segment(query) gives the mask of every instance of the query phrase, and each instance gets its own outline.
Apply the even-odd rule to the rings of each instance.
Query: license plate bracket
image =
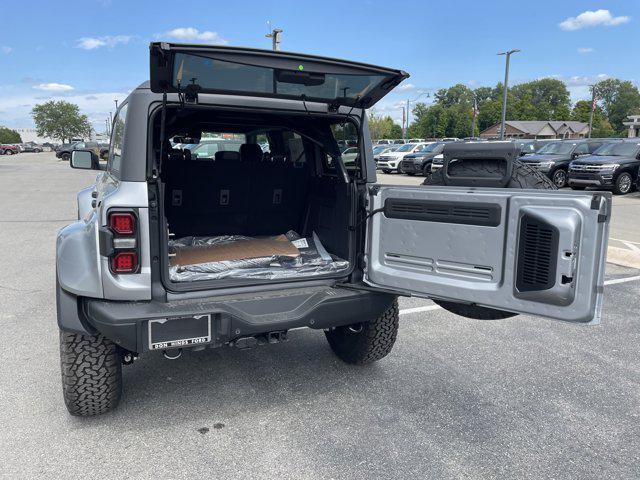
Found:
[[[199,315],[148,320],[148,328],[149,350],[161,350],[186,347],[210,343],[211,341],[211,314]]]

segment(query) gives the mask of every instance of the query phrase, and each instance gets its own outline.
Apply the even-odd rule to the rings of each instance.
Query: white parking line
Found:
[[[443,308],[438,305],[428,305],[426,306],[409,308],[400,310],[399,313],[401,315],[437,310]],[[607,280],[603,283],[606,285],[611,285],[625,283],[640,280],[640,275],[637,276],[627,277],[615,279]]]
[[[418,307],[403,309],[400,310],[399,313],[401,315],[416,313],[435,310],[443,308],[438,305],[427,305],[429,306]]]
[[[625,283],[633,281],[640,280],[640,275],[638,276],[626,277],[622,278],[607,280],[603,283],[606,285],[611,285],[616,284]]]
[[[611,237],[610,236],[610,240],[618,241],[621,242],[626,243],[630,243],[638,245],[640,245],[640,242],[636,242],[628,240],[619,239]]]

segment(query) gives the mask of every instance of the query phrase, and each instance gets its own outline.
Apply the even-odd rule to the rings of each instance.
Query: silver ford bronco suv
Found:
[[[146,352],[161,351],[168,358],[178,358],[183,351],[226,346],[248,347],[285,341],[289,330],[304,327],[323,330],[333,352],[348,364],[367,364],[388,355],[398,333],[398,295],[432,299],[451,312],[471,318],[496,319],[522,313],[584,324],[599,322],[611,200],[609,193],[558,191],[542,176],[514,158],[517,153],[511,143],[453,143],[445,149],[445,166],[419,186],[378,185],[366,111],[408,76],[404,71],[317,56],[228,47],[156,43],[150,44],[150,82],[138,86],[119,107],[113,125],[107,166],[103,166],[93,151],[73,151],[71,167],[100,170],[95,184],[78,193],[78,220],[62,229],[56,238],[57,306],[64,401],[71,414],[83,416],[105,413],[117,406],[122,394],[122,368]],[[341,156],[339,142],[357,145],[357,155]]]

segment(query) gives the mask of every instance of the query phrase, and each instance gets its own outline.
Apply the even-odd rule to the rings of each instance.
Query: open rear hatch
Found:
[[[190,100],[196,99],[198,93],[208,93],[294,99],[326,103],[334,108],[345,106],[368,109],[410,75],[403,71],[361,63],[302,54],[244,48],[178,44],[156,42],[150,44],[150,79],[151,91],[159,93],[182,93]]]

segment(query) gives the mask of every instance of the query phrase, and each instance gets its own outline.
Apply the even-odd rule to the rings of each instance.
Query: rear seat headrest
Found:
[[[171,148],[167,153],[167,154],[169,161],[179,161],[183,160],[184,156],[183,151],[179,149],[177,149]]]
[[[259,145],[255,144],[242,144],[240,147],[240,157],[243,162],[260,162],[263,158],[263,154],[262,150]]]
[[[240,156],[239,152],[233,151],[217,151],[215,154],[215,161],[238,161],[240,160]]]

